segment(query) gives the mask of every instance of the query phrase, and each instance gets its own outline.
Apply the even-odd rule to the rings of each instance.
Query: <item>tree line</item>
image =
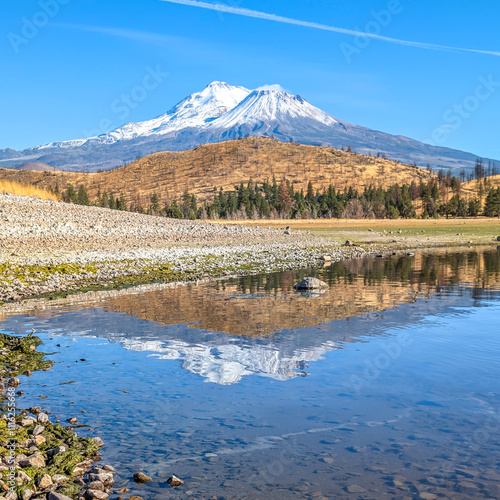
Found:
[[[422,181],[409,184],[395,184],[387,188],[371,186],[360,191],[353,187],[338,189],[331,185],[320,190],[315,189],[310,181],[306,190],[297,190],[287,179],[278,183],[274,177],[272,181],[241,183],[230,190],[215,189],[212,199],[200,202],[187,189],[179,199],[168,200],[162,199],[159,193],[153,193],[145,202],[139,198],[128,201],[124,195],[99,190],[95,199],[91,201],[85,187],[81,185],[77,190],[69,184],[62,194],[63,200],[70,203],[99,206],[119,210],[124,210],[181,219],[243,219],[372,218],[385,219],[414,218],[418,216],[423,218],[483,216],[494,217],[500,216],[500,187],[494,188],[488,178],[477,179],[477,196],[470,198],[463,197],[461,181],[456,177],[439,175],[428,183]]]

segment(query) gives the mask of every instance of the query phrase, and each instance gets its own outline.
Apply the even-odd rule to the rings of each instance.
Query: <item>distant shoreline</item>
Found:
[[[93,292],[126,289],[140,285],[191,282],[201,280],[303,268],[321,264],[323,256],[328,255],[333,262],[374,254],[390,254],[422,248],[493,244],[500,233],[499,219],[359,220],[303,220],[229,221],[205,222],[170,219],[94,207],[81,206],[9,195],[0,195],[0,214],[3,220],[0,229],[0,303],[0,314],[10,304],[18,304],[27,299],[61,299],[77,292]]]

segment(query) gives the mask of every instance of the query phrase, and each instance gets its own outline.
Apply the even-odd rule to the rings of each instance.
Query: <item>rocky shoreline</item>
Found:
[[[17,399],[22,396],[20,375],[30,377],[35,371],[51,369],[53,363],[45,359],[46,354],[36,350],[42,341],[32,334],[23,337],[19,337],[2,333],[0,337],[0,402],[2,408],[0,420],[0,497],[10,500],[27,500],[34,499],[61,500],[76,499],[80,500],[107,499],[114,482],[113,476],[114,470],[112,466],[95,464],[102,459],[98,451],[105,445],[99,437],[89,438],[79,437],[75,432],[78,420],[75,416],[67,419],[69,425],[63,426],[58,418],[53,422],[49,411],[38,406],[25,409],[17,407]]]
[[[0,194],[0,313],[8,305],[33,298],[59,299],[75,293],[117,290],[148,284],[184,282],[303,268],[321,264],[326,259],[332,262],[365,256],[407,251],[415,248],[456,244],[461,241],[431,241],[427,238],[416,239],[386,233],[384,241],[346,245],[345,240],[315,236],[306,231],[296,231],[285,228],[276,229],[194,221],[178,220],[106,209],[45,201],[32,198]]]
[[[121,289],[143,284],[193,281],[209,278],[301,268],[317,264],[326,253],[332,261],[362,256],[366,251],[359,247],[345,247],[336,242],[326,241],[302,231],[292,233],[288,230],[253,228],[169,219],[91,207],[85,207],[9,195],[0,195],[0,258],[0,303],[18,302],[33,297],[57,298],[79,291],[87,291]]]
[[[358,245],[352,242],[338,241],[313,236],[306,231],[300,231],[174,220],[92,207],[84,207],[9,195],[0,195],[0,312],[5,314],[55,306],[64,306],[150,289],[231,276],[305,268],[368,255],[379,257],[430,245],[428,241],[391,241]],[[43,499],[48,500],[105,500],[113,491],[113,467],[100,464],[99,450],[104,444],[100,438],[80,438],[75,432],[78,422],[74,416],[69,417],[65,426],[40,407],[15,408],[16,399],[22,395],[20,375],[27,376],[38,370],[50,370],[51,364],[37,349],[40,339],[32,335],[20,337],[0,333],[0,402],[2,406],[0,421],[0,497],[15,500]],[[127,493],[128,489],[120,489],[115,494]],[[128,500],[142,500],[135,496]],[[447,244],[437,242],[432,246]]]

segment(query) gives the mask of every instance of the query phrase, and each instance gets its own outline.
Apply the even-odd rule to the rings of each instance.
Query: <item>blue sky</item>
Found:
[[[110,130],[128,121],[146,120],[163,113],[186,96],[216,79],[251,88],[277,83],[338,118],[367,127],[500,159],[500,56],[473,52],[437,50],[436,45],[500,53],[498,26],[500,3],[486,0],[475,2],[412,0],[293,1],[235,0],[206,0],[233,9],[248,9],[326,26],[362,32],[371,31],[382,37],[434,45],[428,49],[372,38],[356,38],[352,34],[210,10],[158,0],[22,0],[4,0],[0,20],[0,148],[20,149],[48,142],[79,138]],[[128,104],[123,107],[124,96],[129,96]]]

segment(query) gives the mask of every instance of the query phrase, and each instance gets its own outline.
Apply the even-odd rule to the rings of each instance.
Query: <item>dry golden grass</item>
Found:
[[[4,180],[0,180],[0,194],[11,194],[15,195],[24,196],[35,197],[44,200],[48,200],[59,201],[59,198],[57,196],[46,189],[38,187],[31,185],[21,184],[17,182],[13,181]]]
[[[466,196],[473,197],[478,196],[479,186],[481,182],[484,188],[483,191],[486,195],[486,191],[491,187],[496,188],[500,186],[500,175],[488,177],[480,181],[476,180],[466,182],[462,184],[461,189],[461,194]],[[486,181],[486,188],[485,186]]]
[[[250,138],[206,145],[182,152],[164,152],[152,154],[128,165],[114,170],[100,173],[37,172],[0,169],[0,179],[7,179],[30,183],[42,187],[55,187],[56,182],[62,190],[70,183],[76,187],[84,183],[91,199],[95,199],[98,190],[124,194],[128,202],[137,201],[147,204],[154,191],[163,199],[170,200],[180,197],[186,188],[202,201],[214,195],[214,189],[232,190],[237,185],[251,179],[256,182],[271,181],[274,175],[278,183],[285,179],[292,183],[296,190],[306,189],[310,180],[316,190],[333,184],[337,190],[352,186],[360,190],[372,185],[386,188],[394,183],[428,182],[433,175],[423,169],[380,158],[341,151],[333,148],[284,143],[268,138]]]

